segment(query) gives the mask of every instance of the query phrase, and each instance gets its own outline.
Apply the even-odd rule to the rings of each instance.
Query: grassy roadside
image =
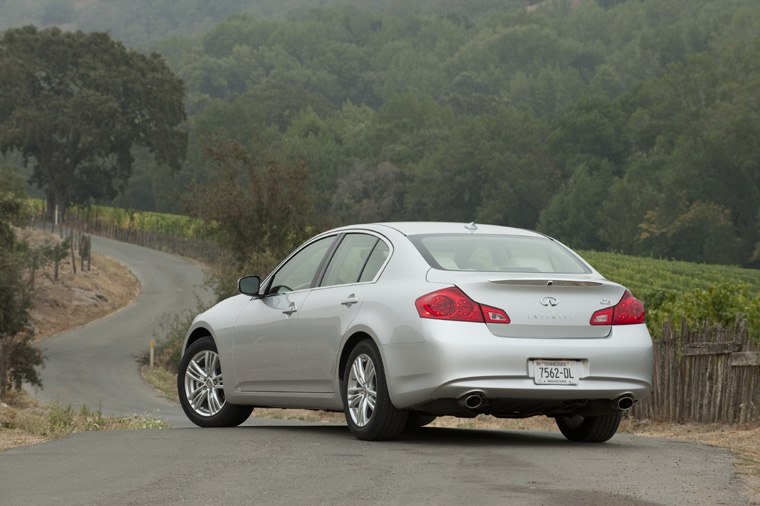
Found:
[[[43,404],[31,398],[24,392],[11,391],[6,397],[5,401],[0,406],[0,451],[10,448],[54,440],[76,433],[92,431],[111,430],[161,429],[169,427],[168,423],[154,416],[138,416],[124,417],[104,416],[99,406],[96,410],[85,404],[76,408],[70,405],[54,404]]]

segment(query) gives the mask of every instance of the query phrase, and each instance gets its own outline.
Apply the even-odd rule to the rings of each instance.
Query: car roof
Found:
[[[542,234],[524,229],[494,225],[470,223],[440,222],[413,222],[390,222],[366,224],[360,224],[343,227],[335,230],[343,230],[358,229],[373,230],[379,232],[389,228],[397,231],[406,236],[429,234],[458,234],[462,233],[479,234],[502,234],[517,235],[535,237],[547,237]]]

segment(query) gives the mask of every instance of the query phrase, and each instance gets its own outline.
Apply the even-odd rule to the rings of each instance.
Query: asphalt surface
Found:
[[[247,426],[230,429],[183,429],[122,431],[78,434],[58,441],[0,452],[0,501],[5,505],[234,505],[241,504],[264,505],[481,505],[550,506],[748,505],[738,491],[741,484],[732,467],[732,459],[727,452],[686,442],[619,435],[606,444],[576,444],[565,441],[557,432],[540,432],[424,428],[396,442],[371,443],[355,440],[343,425],[279,425],[260,420],[261,426]]]
[[[33,393],[42,400],[80,407],[85,404],[92,410],[101,409],[104,414],[123,416],[150,414],[167,420],[175,427],[191,425],[179,406],[168,401],[143,381],[139,371],[139,360],[149,352],[151,340],[167,315],[197,308],[198,300],[211,301],[211,295],[203,287],[204,276],[201,267],[194,262],[154,250],[94,236],[92,240],[93,250],[117,260],[127,266],[140,282],[141,292],[133,304],[111,316],[91,323],[81,328],[45,340],[40,344],[47,358],[46,366],[39,372],[44,388]]]
[[[93,237],[93,248],[126,264],[138,276],[144,290],[132,306],[112,316],[46,341],[48,367],[42,371],[45,389],[36,394],[44,400],[97,407],[108,415],[155,414],[170,421],[173,429],[82,433],[56,441],[0,452],[0,505],[232,505],[241,504],[264,505],[458,505],[462,504],[536,506],[748,505],[729,452],[688,442],[619,435],[604,444],[571,444],[556,432],[424,428],[404,435],[400,441],[373,443],[357,441],[342,424],[312,424],[252,418],[243,426],[232,429],[200,429],[190,425],[179,408],[141,381],[137,358],[144,353],[164,313],[195,307],[195,292],[203,277],[197,265],[156,251]]]

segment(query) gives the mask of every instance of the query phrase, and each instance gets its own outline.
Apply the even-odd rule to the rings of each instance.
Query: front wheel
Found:
[[[383,364],[378,349],[372,341],[367,340],[359,342],[349,355],[341,386],[341,391],[347,423],[351,432],[360,440],[387,440],[397,438],[406,427],[409,412],[395,408],[390,400]]]
[[[195,424],[201,427],[230,427],[239,425],[247,419],[253,410],[252,406],[233,405],[227,402],[223,388],[223,379],[220,360],[215,343],[211,337],[207,336],[196,341],[187,348],[181,360],[177,381],[178,391],[181,405],[188,418]]]
[[[604,442],[613,437],[619,426],[622,416],[622,412],[616,412],[604,415],[585,417],[580,415],[564,416],[559,416],[555,419],[558,426],[563,435],[570,441],[583,442]]]

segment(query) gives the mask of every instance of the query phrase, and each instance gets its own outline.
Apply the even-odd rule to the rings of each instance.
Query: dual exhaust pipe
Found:
[[[458,399],[458,403],[464,407],[473,410],[482,406],[485,401],[485,395],[483,392],[475,391],[466,394]],[[621,411],[626,410],[632,407],[635,401],[631,395],[624,395],[611,401],[610,404],[613,409]]]

